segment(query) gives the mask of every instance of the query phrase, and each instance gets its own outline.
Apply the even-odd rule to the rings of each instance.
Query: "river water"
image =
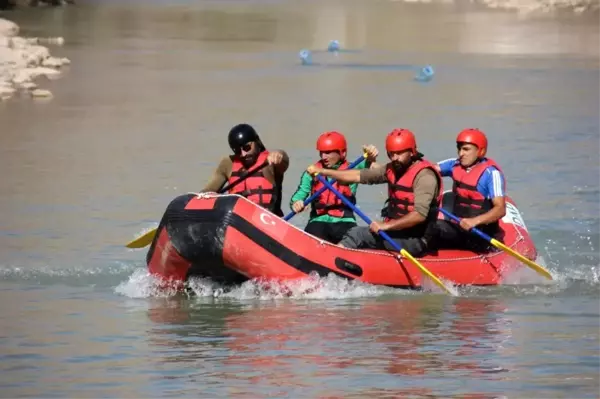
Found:
[[[0,397],[256,397],[599,398],[600,303],[599,46],[598,14],[580,14],[526,18],[510,11],[491,10],[472,5],[426,4],[380,1],[137,1],[89,1],[58,9],[18,9],[3,15],[19,24],[23,36],[64,36],[66,45],[51,52],[73,61],[61,79],[39,83],[54,92],[54,99],[35,101],[22,96],[0,104],[0,343]],[[519,207],[545,264],[557,278],[546,284],[527,274],[517,284],[493,288],[461,288],[457,298],[434,292],[405,292],[323,278],[321,289],[305,295],[301,286],[289,299],[248,284],[225,294],[209,282],[199,282],[195,299],[161,296],[145,271],[145,251],[125,249],[124,244],[157,223],[169,201],[179,194],[200,189],[227,148],[226,135],[230,127],[243,121],[254,125],[269,148],[285,148],[292,159],[283,194],[287,204],[303,169],[317,157],[313,145],[319,132],[335,129],[347,134],[352,160],[365,142],[382,148],[385,135],[394,127],[410,127],[417,135],[420,150],[435,161],[455,155],[454,138],[461,128],[475,126],[489,133],[490,155],[505,169],[509,193]],[[359,189],[358,200],[364,212],[375,218],[386,194],[381,185]],[[432,65],[437,73],[429,83],[415,82],[414,75],[423,65]],[[302,49],[313,50],[313,65],[302,65],[297,53]],[[324,51],[331,39],[339,40],[344,51],[334,54]],[[307,216],[299,215],[292,222],[303,227]]]

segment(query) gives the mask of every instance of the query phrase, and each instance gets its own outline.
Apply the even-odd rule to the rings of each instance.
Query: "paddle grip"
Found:
[[[315,193],[309,197],[304,201],[303,205],[306,206],[309,204],[319,196],[326,190],[328,190],[326,186],[320,189]],[[366,153],[355,160],[355,161],[350,164],[346,170],[352,169],[362,162],[366,157]],[[296,213],[292,210],[289,214],[284,217],[284,221],[289,221]],[[336,181],[335,179],[332,179],[331,182],[332,183]]]

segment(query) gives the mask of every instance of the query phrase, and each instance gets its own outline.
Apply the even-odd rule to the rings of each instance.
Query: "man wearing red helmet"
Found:
[[[228,142],[233,154],[223,157],[206,186],[200,192],[218,192],[226,183],[231,184],[246,175],[248,171],[259,166],[266,161],[268,165],[228,191],[228,193],[240,195],[280,216],[284,216],[281,209],[282,189],[284,175],[289,165],[289,158],[286,152],[282,150],[267,151],[255,130],[251,125],[243,123],[235,126],[229,131]]]
[[[452,177],[453,183],[454,202],[452,213],[462,219],[460,225],[446,220],[439,220],[436,226],[437,233],[435,246],[439,248],[462,248],[480,251],[487,249],[489,243],[475,235],[467,233],[472,228],[476,227],[492,237],[498,236],[500,232],[499,221],[506,213],[505,202],[505,181],[503,173],[498,165],[492,159],[485,157],[488,144],[486,135],[479,129],[468,128],[458,134],[456,141],[458,153],[458,158],[445,160],[438,163],[437,167],[442,176]]]
[[[305,231],[328,242],[338,243],[349,229],[357,225],[353,211],[349,208],[329,190],[325,191],[311,203],[311,211]],[[345,170],[350,165],[346,159],[347,149],[347,143],[343,134],[331,130],[320,135],[315,146],[321,158],[316,164],[320,169]],[[324,185],[315,177],[303,172],[300,183],[290,202],[291,209],[297,214],[304,209],[304,200],[321,189]],[[358,170],[376,166],[375,162],[378,152],[374,146],[370,145],[362,148],[367,154],[367,159],[354,168]],[[334,182],[334,187],[353,203],[356,203],[357,184],[342,184]]]
[[[382,212],[384,220],[379,222],[375,221],[368,227],[357,226],[349,230],[339,244],[347,248],[369,248],[394,250],[392,246],[378,235],[379,231],[384,231],[402,247],[415,256],[422,256],[427,249],[428,239],[437,219],[437,208],[441,200],[442,186],[442,179],[433,164],[423,158],[423,154],[418,152],[414,134],[406,129],[395,129],[386,137],[386,152],[391,161],[385,165],[370,169],[341,171],[321,168],[311,164],[307,169],[310,174],[319,173],[345,183],[388,184],[388,197],[387,204]]]

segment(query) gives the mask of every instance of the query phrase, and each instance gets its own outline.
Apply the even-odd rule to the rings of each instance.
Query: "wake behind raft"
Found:
[[[251,279],[286,281],[300,279],[312,275],[326,276],[332,274],[342,278],[373,284],[408,289],[422,289],[423,275],[412,263],[398,254],[383,250],[361,250],[342,248],[313,236],[239,195],[186,194],[177,197],[168,205],[147,255],[148,271],[170,286],[185,288],[185,282],[194,277],[209,278],[215,282],[227,285],[236,285]],[[422,264],[439,278],[457,285],[489,286],[502,284],[506,277],[524,266],[503,252],[476,253],[471,251],[450,249],[437,251],[419,259]],[[499,222],[504,234],[503,241],[507,246],[532,260],[536,259],[537,251],[515,203],[507,196],[507,213]],[[444,208],[450,209],[451,192],[444,194]]]

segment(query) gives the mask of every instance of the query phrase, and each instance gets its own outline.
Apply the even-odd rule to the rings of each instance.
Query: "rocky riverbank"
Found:
[[[28,6],[32,7],[43,6],[61,6],[69,4],[74,4],[75,0],[0,0],[0,9],[11,9],[17,6]]]
[[[64,44],[64,38],[40,38],[34,37],[28,38],[19,36],[19,27],[14,22],[0,18],[0,101],[5,100],[19,94],[24,94],[34,97],[52,97],[52,93],[48,90],[38,87],[37,78],[44,76],[51,80],[61,77],[61,70],[63,66],[70,64],[70,60],[52,56],[47,45],[60,46]]]

